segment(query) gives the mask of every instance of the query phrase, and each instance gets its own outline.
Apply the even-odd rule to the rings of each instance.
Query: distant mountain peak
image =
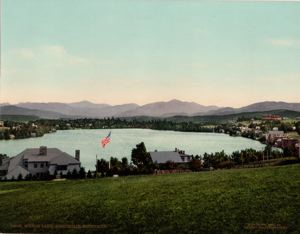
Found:
[[[256,112],[276,110],[283,110],[300,111],[300,103],[289,103],[281,101],[267,101],[255,103],[240,108],[209,106],[201,105],[194,102],[187,102],[176,99],[172,99],[168,101],[155,102],[146,104],[140,106],[134,103],[128,103],[120,105],[96,104],[87,100],[83,100],[78,102],[68,103],[50,102],[46,103],[36,102],[38,103],[28,102],[20,103],[14,106],[25,108],[26,109],[20,109],[10,107],[2,108],[9,105],[9,103],[4,103],[0,104],[1,110],[8,113],[23,114],[26,112],[31,115],[34,115],[42,117],[58,117],[62,116],[92,118],[117,117],[131,117],[138,116],[161,117],[166,117],[180,115],[190,116],[211,115],[224,115],[248,112]]]

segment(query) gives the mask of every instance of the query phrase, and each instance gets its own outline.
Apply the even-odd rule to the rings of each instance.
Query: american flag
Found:
[[[110,139],[111,134],[111,130],[108,135],[104,138],[101,140],[102,147],[104,148],[106,145],[106,144],[110,143],[111,137]]]

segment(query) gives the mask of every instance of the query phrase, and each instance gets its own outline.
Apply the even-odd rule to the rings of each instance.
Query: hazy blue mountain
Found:
[[[108,104],[97,104],[84,100],[84,101],[69,103],[67,104],[72,107],[83,108],[102,108],[112,106]]]
[[[14,115],[33,116],[37,116],[41,118],[53,119],[64,118],[68,118],[71,116],[64,115],[60,113],[49,111],[40,110],[23,108],[21,107],[10,105],[6,106],[1,106],[0,109],[0,116],[3,115]]]
[[[175,99],[167,102],[156,102],[144,105],[137,108],[133,110],[125,112],[120,114],[120,116],[126,117],[135,116],[162,116],[164,117],[178,115],[192,115],[196,113],[202,112],[203,113],[211,110],[215,110],[219,108],[215,106],[206,106],[198,104],[194,102],[184,102]]]
[[[76,108],[74,108],[68,105],[69,104],[55,102],[43,103],[38,103],[27,102],[23,103],[20,103],[16,105],[14,106],[16,106],[28,109],[38,110],[55,112],[60,113],[64,115],[78,115]]]
[[[276,110],[283,110],[300,111],[300,103],[272,102],[261,102],[252,104],[244,107],[238,108],[226,107],[222,108],[215,106],[206,106],[198,104],[194,102],[184,102],[175,99],[167,102],[155,102],[140,106],[133,103],[120,105],[96,104],[88,101],[84,101],[72,103],[60,103],[56,102],[42,103],[31,103],[33,102],[20,103],[16,106],[8,105],[2,106],[2,109],[8,113],[5,114],[35,115],[44,118],[78,117],[102,118],[107,117],[131,117],[138,116],[161,117],[163,118],[173,116],[192,116],[223,115],[227,115],[248,112],[258,112]],[[23,108],[25,109],[18,109],[15,107]]]
[[[63,114],[63,115],[72,116],[90,117],[95,118],[99,118],[117,116],[121,113],[132,110],[139,106],[136,104],[125,104],[121,105],[111,106],[107,104],[96,104],[85,101],[81,101],[83,102],[71,103],[70,104],[64,103],[51,102],[47,103],[33,103],[29,102],[16,104],[19,107],[30,109],[47,111],[51,111]]]
[[[207,115],[219,115],[232,114],[248,112],[257,112],[264,111],[279,110],[283,110],[300,111],[300,103],[292,103],[280,102],[270,101],[266,101],[264,102],[260,102],[249,105],[244,107],[238,108],[230,108],[232,107],[221,108],[217,110],[211,111],[205,114]]]
[[[262,111],[266,111],[278,109],[283,109],[296,111],[300,111],[300,103],[290,103],[282,102],[264,101],[266,102],[261,102],[252,104],[238,109],[239,111],[244,112]]]
[[[0,106],[7,106],[11,104],[7,102],[6,102],[4,103],[0,103]]]

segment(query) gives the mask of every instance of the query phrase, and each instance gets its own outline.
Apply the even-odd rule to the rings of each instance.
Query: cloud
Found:
[[[300,41],[299,40],[284,38],[275,38],[271,39],[267,39],[267,42],[273,46],[282,47],[298,47],[300,45]]]
[[[36,55],[35,54],[33,50],[29,48],[19,48],[21,49],[16,49],[12,51],[12,55],[15,57],[21,58],[22,59],[26,59],[30,60],[35,58]]]
[[[43,63],[49,66],[57,67],[68,66],[84,66],[93,65],[101,63],[95,59],[77,55],[69,53],[65,47],[60,45],[42,45],[44,46],[39,46],[31,48],[21,48],[15,49],[9,52],[9,59],[13,60],[17,60],[21,63],[26,62],[24,61],[30,62],[41,65]]]
[[[42,46],[36,49],[40,51],[38,52],[42,52],[48,55],[57,57],[62,58],[66,56],[67,56],[67,52],[65,48],[63,46],[57,45],[45,45],[47,46]]]

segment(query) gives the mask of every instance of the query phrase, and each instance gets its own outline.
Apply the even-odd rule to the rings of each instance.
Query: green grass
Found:
[[[273,233],[286,232],[298,233],[300,229],[300,164],[284,166],[264,168],[223,170],[208,172],[165,175],[158,175],[123,177],[92,180],[35,182],[0,182],[0,200],[0,232],[61,232],[130,233],[221,233],[251,233],[260,231]],[[287,226],[287,230],[274,229],[254,230],[244,229],[248,225],[280,225]],[[38,227],[21,229],[13,226],[21,224],[33,225],[57,225],[55,229],[46,229]],[[58,225],[72,225],[103,225],[98,228],[73,229],[65,229]]]

